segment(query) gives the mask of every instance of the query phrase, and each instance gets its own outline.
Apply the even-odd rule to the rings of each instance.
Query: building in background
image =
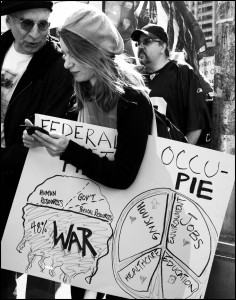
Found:
[[[204,34],[205,39],[207,48],[203,53],[199,55],[199,69],[201,72],[207,79],[210,82],[212,89],[214,85],[215,61],[215,55],[216,33],[216,1],[184,1],[189,10],[194,16],[202,30]],[[213,96],[213,93],[210,94]]]
[[[216,1],[185,1],[185,3],[189,10],[191,11],[198,23],[201,27],[205,37],[206,43],[208,48],[216,46],[215,45],[215,36],[216,16]]]

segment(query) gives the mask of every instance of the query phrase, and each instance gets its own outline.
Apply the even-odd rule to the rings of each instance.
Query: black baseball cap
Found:
[[[138,29],[134,31],[133,32],[131,35],[131,39],[134,41],[138,41],[142,33],[148,36],[153,38],[153,37],[157,38],[157,37],[161,39],[161,40],[167,44],[168,44],[168,38],[167,34],[162,27],[159,26],[155,24],[149,23],[151,24],[148,24],[141,29]]]
[[[23,10],[25,10],[35,8],[47,8],[51,11],[52,11],[53,3],[53,1],[1,1],[1,16],[6,15]]]

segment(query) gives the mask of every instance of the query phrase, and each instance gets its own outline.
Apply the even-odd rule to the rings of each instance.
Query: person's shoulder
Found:
[[[50,35],[48,35],[47,40],[45,46],[47,49],[47,50],[52,52],[53,53],[54,53],[59,56],[62,56],[62,52],[60,47],[59,40],[57,38]]]
[[[150,99],[148,95],[148,94],[141,92],[143,91],[132,89],[134,88],[125,88],[125,93],[121,95],[120,100],[118,106],[121,111],[130,111],[136,110],[145,112],[147,114],[151,114],[152,112],[152,107]]]
[[[191,65],[184,61],[179,62],[175,60],[171,60],[171,64],[172,66],[176,66],[177,69],[185,71],[192,70],[193,70],[193,67]]]
[[[143,91],[129,87],[130,88],[125,88],[125,92],[122,96],[122,99],[126,102],[132,105],[132,104],[141,105],[150,105],[151,102],[150,101],[148,94]]]
[[[63,70],[67,71],[66,73],[69,71],[64,68],[64,63],[63,54],[58,39],[54,37],[49,35],[44,46],[37,54],[37,58],[40,62],[40,60],[44,60],[44,63],[48,65],[49,66],[54,66]],[[63,73],[65,72],[63,71],[62,71]]]
[[[48,74],[48,76],[52,76],[56,75],[55,78],[62,78],[64,82],[65,81],[72,82],[73,77],[69,70],[64,68],[64,63],[63,54],[60,48],[59,41],[55,38],[50,36],[49,35],[45,44],[44,47],[35,54],[33,58],[37,66],[41,72],[41,74]]]
[[[63,55],[63,54],[60,47],[59,40],[52,36],[48,35],[46,41],[46,42],[42,48],[35,54],[35,59],[39,60],[43,60],[49,64],[50,65],[57,63],[64,64]]]
[[[189,82],[189,80],[194,78],[195,77],[195,73],[193,67],[189,64],[188,63],[183,61],[179,62],[174,60],[172,60],[172,65],[174,66],[176,74],[181,78],[182,82]]]

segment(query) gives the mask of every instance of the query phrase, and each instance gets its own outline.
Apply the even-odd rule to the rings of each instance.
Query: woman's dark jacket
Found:
[[[58,42],[55,38],[48,36],[46,43],[38,52],[34,54],[27,68],[16,87],[9,103],[5,118],[4,125],[6,148],[1,148],[1,212],[3,207],[9,209],[11,205],[26,157],[28,149],[23,146],[22,139],[23,129],[19,125],[24,123],[25,118],[30,118],[36,113],[60,117],[64,118],[68,108],[68,104],[73,91],[72,76],[69,71],[64,68],[64,62]],[[6,54],[13,42],[13,37],[11,31],[8,31],[1,36],[1,69]]]
[[[82,170],[83,174],[96,181],[111,188],[122,189],[126,189],[132,184],[136,177],[143,159],[146,147],[148,136],[150,134],[152,121],[152,108],[149,99],[136,91],[129,89],[119,100],[117,110],[117,130],[118,132],[117,147],[114,161],[109,161],[107,157],[100,157],[91,151],[81,146],[70,140],[66,151],[61,155],[60,159],[64,160],[69,163]],[[68,118],[72,119],[76,119],[78,115],[69,115]]]

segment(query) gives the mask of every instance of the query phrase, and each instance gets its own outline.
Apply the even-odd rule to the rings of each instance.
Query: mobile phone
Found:
[[[25,127],[25,130],[26,128],[28,134],[31,135],[36,132],[34,131],[37,130],[45,134],[49,135],[49,132],[46,130],[38,126],[32,125],[20,125],[21,127]]]

